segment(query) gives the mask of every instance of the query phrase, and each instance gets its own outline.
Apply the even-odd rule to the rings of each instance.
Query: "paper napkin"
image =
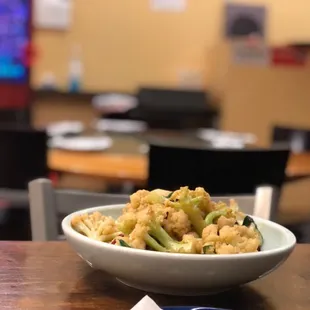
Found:
[[[139,301],[131,310],[161,310],[161,309],[150,297],[146,295],[146,296]]]

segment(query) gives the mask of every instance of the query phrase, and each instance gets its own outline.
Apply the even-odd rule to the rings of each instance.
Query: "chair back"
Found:
[[[130,198],[126,195],[101,194],[70,190],[55,190],[50,180],[46,179],[37,179],[30,182],[28,187],[29,193],[30,217],[31,222],[32,238],[33,241],[40,241],[57,240],[59,235],[59,219],[71,213],[83,209],[103,205],[120,204],[127,203]]]
[[[162,144],[151,144],[149,154],[149,172],[148,189],[162,188],[173,190],[185,185],[193,188],[198,186],[202,186],[212,195],[230,195],[253,194],[258,186],[271,186],[280,190],[285,179],[285,171],[289,154],[289,150],[285,149],[213,149],[191,148],[169,146]]]
[[[28,182],[36,178],[48,176],[47,157],[47,142],[48,138],[45,131],[37,130],[28,127],[20,126],[0,126],[0,143],[1,147],[0,158],[0,188],[21,189],[27,190]]]
[[[147,122],[150,128],[175,129],[189,129],[203,127],[213,127],[215,124],[217,116],[217,110],[210,106],[209,102],[210,102],[209,94],[201,91],[195,90],[166,89],[145,87],[141,87],[137,94],[138,103],[137,112],[140,113],[140,117]]]
[[[305,129],[288,127],[280,126],[274,126],[272,134],[272,144],[276,146],[279,145],[287,146],[292,152],[297,153],[308,151],[310,150],[310,130]]]

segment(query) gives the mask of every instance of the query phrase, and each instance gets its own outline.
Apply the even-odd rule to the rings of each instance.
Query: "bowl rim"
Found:
[[[296,245],[296,237],[292,232],[283,226],[275,222],[251,215],[254,220],[259,222],[264,225],[268,225],[277,230],[282,234],[286,236],[287,244],[277,248],[258,252],[246,253],[242,253],[234,255],[230,254],[210,255],[189,254],[181,253],[170,253],[151,251],[140,249],[117,246],[99,241],[91,239],[74,230],[70,224],[70,220],[74,215],[94,212],[99,210],[102,212],[102,208],[111,209],[116,209],[118,210],[124,208],[125,204],[112,204],[110,205],[104,205],[83,209],[70,213],[62,220],[61,225],[63,231],[65,235],[77,240],[82,243],[107,250],[121,253],[122,254],[133,254],[133,252],[139,255],[170,259],[174,259],[179,258],[183,259],[185,258],[198,261],[205,260],[235,260],[267,257],[284,253],[291,252]]]

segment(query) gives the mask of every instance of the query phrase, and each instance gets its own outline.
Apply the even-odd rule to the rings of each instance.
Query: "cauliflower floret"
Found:
[[[190,194],[192,198],[194,198],[201,197],[200,204],[199,202],[198,206],[202,213],[203,217],[205,217],[208,213],[213,211],[214,209],[214,204],[211,200],[211,198],[209,194],[201,187],[197,187],[194,191],[190,191]]]
[[[166,211],[166,217],[163,221],[163,226],[166,231],[172,236],[174,236],[178,239],[181,240],[184,234],[187,234],[191,229],[191,223],[186,213],[182,210],[176,210],[172,208],[167,208]]]
[[[182,187],[178,190],[176,190],[171,194],[170,199],[171,201],[175,201],[180,199],[182,197],[186,195],[188,195],[189,191],[189,188],[187,187]]]
[[[147,209],[151,206],[156,205],[156,209],[165,207],[164,206],[165,199],[165,195],[167,195],[171,192],[158,189],[150,192],[151,191],[144,190],[140,190],[130,196],[130,203],[127,204],[123,210],[123,213],[132,212],[139,212],[145,209]]]
[[[210,212],[214,210],[214,204],[211,200],[210,196],[202,187],[198,187],[194,190],[189,190],[188,186],[184,186],[186,187],[181,187],[180,189],[173,192],[170,198],[171,201],[175,201],[186,198],[191,199],[198,198],[200,199],[197,205],[201,212],[202,217],[204,217]]]
[[[234,199],[230,199],[229,202],[229,204],[225,203],[226,202],[219,201],[215,203],[214,208],[216,210],[220,210],[224,212],[225,212],[225,216],[228,218],[234,218],[237,220],[239,220],[244,219],[245,215],[244,213],[240,211],[237,203]]]
[[[130,212],[137,212],[148,206],[148,204],[145,200],[145,196],[146,198],[148,196],[150,192],[146,190],[138,190],[138,191],[131,195],[130,198],[130,203],[126,204],[125,208],[123,209],[123,213]]]
[[[189,243],[191,242],[194,245],[196,253],[201,254],[202,252],[203,244],[202,239],[198,237],[199,238],[195,237],[196,232],[192,234],[190,233],[188,234],[183,235],[182,242]]]
[[[186,234],[187,236],[190,235],[196,238],[200,238],[198,234],[194,231],[191,231]]]
[[[135,248],[141,249],[145,249],[146,245],[146,236],[150,228],[150,224],[154,221],[160,225],[161,225],[164,219],[164,207],[158,203],[153,205],[148,205],[148,207],[135,212],[127,212],[120,216],[117,221],[117,226],[120,231],[129,236],[129,245]]]
[[[236,221],[236,219],[234,218],[228,218],[224,216],[220,216],[217,221],[218,229],[220,229],[224,227],[225,226],[229,226],[231,227],[235,225]]]
[[[215,224],[211,224],[206,227],[203,231],[202,236],[203,245],[206,249],[206,253],[214,252],[217,254],[234,254],[241,253],[256,252],[260,245],[260,240],[257,232],[252,229],[245,226],[234,225],[232,226],[225,225],[221,228]],[[228,219],[223,219],[223,221],[230,220]]]
[[[146,226],[151,218],[156,218],[156,221],[160,222],[162,225],[166,212],[164,206],[160,204],[150,204],[146,207],[142,208],[139,210],[131,211],[133,210],[128,210],[119,217],[116,222],[118,229],[126,234],[129,234],[134,228],[137,223],[137,222],[144,223]]]
[[[216,244],[216,246],[215,250],[217,254],[237,254],[239,253],[239,249],[230,244],[222,243],[220,243],[220,242]]]
[[[170,195],[171,193],[171,191],[169,191],[162,189],[156,189],[151,192],[152,193],[153,193],[163,197],[166,197]]]
[[[74,229],[82,234],[83,234],[92,239],[99,240],[99,241],[108,242],[114,239],[119,233],[116,226],[115,221],[110,217],[105,216],[98,212],[95,212],[91,214],[83,214],[74,216],[71,221],[71,224]]]
[[[215,252],[215,245],[219,240],[218,231],[218,227],[216,224],[212,224],[210,225],[209,225],[205,228],[204,229],[202,233],[202,245],[203,243],[202,249],[202,253],[207,254],[214,254]]]
[[[128,244],[130,247],[129,237],[122,234],[121,234],[115,238],[110,242],[111,244],[121,246],[120,241],[121,240],[125,241],[127,245]]]
[[[137,214],[132,212],[127,212],[122,215],[117,219],[116,224],[119,230],[124,233],[126,234],[130,234],[135,227],[135,226],[137,222]]]
[[[202,235],[202,239],[204,244],[213,244],[218,241],[219,241],[218,228],[219,227],[215,224],[210,224],[212,225],[209,225],[203,230]]]
[[[220,242],[216,243],[216,252],[219,254],[241,253],[256,252],[260,245],[260,240],[257,233],[252,229],[245,226],[234,225],[233,227],[225,226],[219,231]]]
[[[166,214],[164,206],[160,204],[152,204],[154,205],[149,205],[148,208],[146,208],[140,211],[135,215],[137,215],[138,223],[140,223],[146,226],[148,226],[150,222],[150,221],[154,221],[154,220],[161,225],[162,225]]]
[[[129,244],[133,247],[139,249],[145,249],[146,245],[145,240],[145,236],[148,232],[148,227],[138,223],[135,227],[133,231],[130,233],[129,238]]]

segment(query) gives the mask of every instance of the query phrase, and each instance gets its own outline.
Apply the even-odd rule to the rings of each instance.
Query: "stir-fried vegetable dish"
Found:
[[[187,187],[182,187],[173,192],[158,189],[152,191],[140,190],[130,196],[130,201],[124,208],[121,216],[117,220],[97,212],[90,214],[75,215],[72,219],[71,224],[76,231],[92,239],[118,246],[149,250],[162,252],[202,254],[230,254],[247,253],[260,251],[263,244],[263,238],[253,219],[240,211],[236,202],[231,200],[228,206],[225,202],[213,202],[210,196],[204,189],[199,187],[192,191]]]

